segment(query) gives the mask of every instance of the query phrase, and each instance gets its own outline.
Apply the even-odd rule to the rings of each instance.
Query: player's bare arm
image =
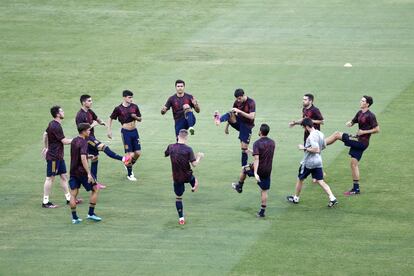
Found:
[[[112,124],[113,120],[111,117],[108,121],[107,137],[110,139],[112,139]]]
[[[254,155],[254,161],[253,165],[254,169],[254,173],[256,180],[260,182],[261,181],[259,175],[258,175],[259,159],[259,155]]]
[[[204,158],[204,153],[200,152],[196,154],[196,160],[192,162],[191,163],[192,166],[195,167],[199,164],[202,158]]]
[[[351,121],[353,120],[346,122],[346,126],[349,127],[351,127],[355,124]]]
[[[142,117],[139,117],[135,114],[131,114],[131,117],[135,120],[139,122],[141,122],[142,121]]]
[[[194,105],[194,110],[198,113],[200,112],[200,108],[197,100],[194,96],[191,100],[193,105]]]
[[[376,126],[375,128],[368,130],[363,130],[359,129],[357,133],[358,137],[359,136],[367,134],[374,134],[379,132],[380,130],[379,126]]]
[[[164,105],[161,109],[161,113],[162,115],[166,114],[167,110],[167,107],[165,106]]]
[[[61,140],[62,144],[67,145],[71,144],[72,140],[73,139],[66,138],[64,138]]]
[[[88,164],[88,156],[86,155],[81,155],[81,158],[82,164],[84,168],[87,173],[88,177],[88,182],[90,183],[94,183],[95,181],[90,172]]]
[[[299,144],[298,147],[299,150],[302,150],[313,153],[320,153],[320,148],[316,147],[317,148],[310,147],[306,147],[302,144]]]
[[[255,112],[247,113],[237,108],[233,108],[232,111],[246,118],[251,120],[255,119]]]
[[[301,124],[303,119],[297,119],[299,120],[294,120],[290,122],[289,123],[289,127],[292,127],[296,125],[300,125]]]
[[[46,155],[48,150],[48,139],[47,132],[44,132],[42,137],[43,147],[42,151],[41,152],[43,158],[46,159]]]

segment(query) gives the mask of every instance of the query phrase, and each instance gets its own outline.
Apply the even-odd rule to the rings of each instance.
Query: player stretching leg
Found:
[[[61,123],[64,118],[64,112],[62,108],[58,106],[54,106],[49,110],[53,118],[43,135],[43,141],[44,147],[42,151],[42,156],[46,159],[47,165],[46,177],[44,185],[44,190],[42,206],[44,208],[56,208],[58,206],[49,201],[49,198],[53,183],[56,175],[60,175],[61,182],[61,186],[64,192],[67,201],[71,200],[68,185],[68,177],[64,157],[64,145],[70,144],[72,140],[65,137],[62,128]]]
[[[105,126],[105,124],[95,113],[91,108],[93,103],[90,95],[85,94],[80,97],[81,108],[78,112],[75,121],[77,126],[81,123],[87,123],[91,125],[91,129],[90,134],[88,140],[88,155],[92,156],[91,161],[91,173],[95,180],[97,180],[98,166],[98,161],[99,151],[103,151],[106,155],[113,159],[121,161],[126,165],[130,164],[131,158],[128,154],[123,157],[119,155],[114,152],[106,145],[95,138],[94,131],[94,126],[101,125]],[[102,189],[107,186],[97,182],[97,188]]]
[[[250,141],[252,130],[254,126],[255,112],[255,104],[254,100],[246,96],[243,90],[239,88],[235,90],[234,95],[236,99],[234,103],[231,111],[221,116],[217,110],[214,115],[214,120],[217,126],[218,125],[223,122],[228,122],[227,127],[226,125],[225,133],[228,134],[228,124],[230,125],[239,132],[239,138],[241,145],[241,165],[246,166],[248,162],[248,146]]]
[[[298,146],[299,150],[305,151],[303,159],[299,168],[298,181],[297,179],[295,194],[287,197],[288,201],[295,204],[299,203],[300,194],[302,189],[304,180],[311,174],[312,178],[316,179],[317,182],[329,197],[328,207],[332,207],[339,203],[336,198],[333,194],[328,184],[324,181],[323,170],[323,165],[322,161],[321,152],[325,147],[325,142],[323,133],[315,129],[311,118],[304,118],[301,124],[309,133],[309,135],[304,145],[301,144]]]
[[[83,220],[78,217],[76,210],[76,198],[80,188],[82,184],[87,192],[91,190],[89,210],[87,218],[94,221],[101,221],[102,219],[96,215],[94,211],[97,201],[98,195],[98,191],[95,180],[92,175],[88,165],[88,138],[91,128],[89,124],[85,123],[78,124],[78,130],[79,136],[73,139],[71,143],[71,158],[70,177],[69,184],[71,191],[70,205],[72,216],[72,224],[78,224]]]
[[[175,132],[177,137],[181,129],[185,129],[189,130],[190,134],[194,136],[194,127],[196,120],[192,108],[198,113],[200,112],[200,108],[198,103],[196,99],[192,95],[185,92],[185,82],[182,80],[178,80],[175,82],[176,94],[169,97],[166,103],[161,110],[161,114],[164,115],[172,106],[172,111],[175,124]]]
[[[302,121],[305,118],[311,118],[315,129],[320,131],[320,126],[324,123],[324,119],[319,109],[313,104],[314,100],[314,98],[313,94],[308,93],[303,96],[303,100],[302,119],[296,120],[289,122],[289,126],[292,127],[296,125],[301,125]],[[309,135],[309,133],[305,128],[304,133],[304,145],[306,142],[306,140]],[[313,182],[316,183],[316,179],[313,179]],[[325,172],[324,175],[325,177]]]
[[[349,154],[351,157],[351,169],[353,180],[353,188],[343,194],[347,196],[356,195],[360,194],[359,179],[360,181],[359,162],[362,157],[363,153],[368,147],[371,134],[378,133],[380,129],[375,116],[369,109],[373,103],[372,97],[368,96],[363,96],[360,101],[360,111],[356,114],[352,120],[346,123],[346,126],[351,127],[355,124],[358,123],[359,128],[356,136],[351,135],[346,133],[336,132],[326,139],[326,144],[330,145],[339,140],[343,142],[345,146],[350,147]]]
[[[185,189],[185,183],[190,183],[192,192],[195,192],[198,188],[198,181],[193,174],[190,164],[194,167],[198,165],[200,161],[205,155],[202,153],[197,153],[195,156],[192,148],[187,145],[188,136],[188,132],[185,128],[179,131],[177,143],[169,145],[165,152],[165,157],[170,157],[171,162],[172,166],[173,180],[174,191],[176,196],[176,208],[178,213],[179,219],[179,224],[184,225],[185,221],[183,209],[182,197],[184,193]]]
[[[253,144],[253,149],[254,163],[247,166],[243,167],[240,178],[238,183],[232,183],[232,187],[239,193],[242,193],[242,189],[246,176],[254,176],[256,179],[261,192],[261,207],[258,213],[257,212],[257,217],[261,218],[265,217],[265,212],[267,205],[268,192],[270,188],[271,180],[271,175],[273,158],[275,150],[275,142],[267,136],[271,128],[266,124],[262,124],[260,128],[259,134],[260,138]]]
[[[127,179],[131,181],[137,181],[132,170],[132,166],[136,163],[141,154],[141,147],[139,135],[136,126],[136,122],[141,122],[142,120],[141,114],[138,106],[133,103],[133,92],[124,89],[123,94],[123,102],[119,106],[115,107],[110,117],[108,125],[108,137],[112,140],[112,121],[118,119],[122,126],[121,133],[123,141],[125,151],[131,158],[131,163],[126,165],[127,173]]]

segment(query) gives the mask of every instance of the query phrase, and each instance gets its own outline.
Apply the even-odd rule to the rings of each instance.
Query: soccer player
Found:
[[[261,218],[265,217],[265,212],[267,204],[268,192],[270,188],[271,180],[271,175],[273,158],[275,150],[275,142],[267,136],[271,128],[266,124],[261,124],[259,134],[260,138],[253,144],[253,149],[254,163],[243,167],[240,176],[239,183],[232,183],[232,188],[238,192],[238,193],[242,193],[242,188],[245,180],[247,176],[254,176],[256,179],[261,192],[261,207],[258,213],[257,212],[257,217]]]
[[[133,103],[133,92],[124,89],[123,94],[123,102],[119,106],[115,107],[110,117],[108,125],[108,137],[112,140],[112,121],[118,119],[122,126],[121,134],[123,141],[125,151],[131,158],[131,162],[126,165],[127,173],[127,179],[131,181],[137,181],[137,180],[133,172],[132,167],[137,161],[141,154],[141,147],[139,135],[136,126],[136,122],[141,122],[142,120],[141,114],[138,106]]]
[[[90,134],[88,138],[88,155],[92,156],[91,161],[91,173],[95,180],[97,180],[98,166],[98,161],[99,151],[103,151],[106,155],[113,159],[121,161],[127,166],[131,160],[131,156],[127,155],[123,157],[119,155],[114,152],[106,145],[95,138],[94,131],[94,126],[101,125],[105,126],[105,122],[100,119],[91,108],[92,104],[92,99],[90,95],[85,94],[80,97],[81,108],[78,112],[75,121],[77,126],[81,123],[87,123],[91,125],[91,129]],[[97,188],[100,189],[105,188],[105,186],[97,182]]]
[[[313,104],[314,100],[314,98],[313,94],[308,93],[303,96],[303,99],[302,119],[296,120],[289,122],[289,126],[292,127],[296,125],[301,125],[302,121],[304,118],[308,118],[312,119],[314,126],[314,128],[320,131],[320,126],[324,123],[324,119],[319,109]],[[306,143],[306,140],[309,135],[309,133],[305,128],[304,133],[304,143]]]
[[[71,154],[70,177],[69,184],[71,191],[70,205],[72,216],[72,223],[75,225],[83,221],[79,218],[76,211],[76,199],[81,185],[84,186],[85,190],[91,192],[89,210],[87,218],[94,221],[99,221],[103,220],[94,213],[94,212],[98,197],[98,190],[96,186],[96,182],[92,175],[88,165],[88,136],[90,135],[91,127],[88,123],[82,123],[77,126],[79,135],[71,141]]]
[[[185,183],[190,183],[192,192],[197,191],[198,187],[198,181],[193,174],[190,164],[194,167],[198,165],[200,161],[205,155],[202,153],[198,153],[195,155],[191,147],[187,145],[188,136],[188,132],[185,128],[179,131],[177,143],[169,145],[165,151],[165,157],[170,157],[171,162],[172,166],[173,180],[174,191],[176,195],[176,208],[178,213],[179,219],[179,224],[184,226],[185,220],[183,210],[183,206],[182,197],[184,193],[185,189]]]
[[[254,126],[255,112],[255,102],[253,99],[246,96],[243,89],[240,88],[235,90],[234,95],[236,99],[234,103],[231,111],[220,116],[219,112],[217,110],[214,114],[214,120],[217,126],[222,122],[228,122],[225,129],[225,133],[228,134],[228,126],[230,125],[239,132],[239,138],[241,145],[241,163],[242,167],[247,165],[248,161],[248,146],[250,141],[252,130]]]
[[[295,194],[293,195],[287,196],[287,200],[292,203],[297,204],[299,203],[300,195],[303,185],[305,179],[311,174],[312,176],[317,182],[329,197],[328,207],[332,207],[339,203],[336,198],[333,194],[328,184],[324,181],[323,170],[323,165],[322,161],[321,152],[326,147],[323,133],[315,129],[311,118],[304,118],[301,124],[309,133],[308,137],[305,144],[301,144],[297,147],[304,152],[304,157],[299,168],[298,181],[297,179]]]
[[[168,99],[166,103],[161,110],[161,114],[164,115],[172,106],[172,111],[175,124],[175,132],[177,137],[181,129],[185,129],[189,130],[190,134],[194,136],[194,126],[196,122],[196,119],[193,112],[193,108],[198,114],[200,111],[200,107],[195,97],[189,94],[184,91],[185,87],[185,82],[182,80],[176,80],[175,85],[176,93],[170,97]]]
[[[374,113],[369,110],[373,103],[373,98],[365,95],[360,99],[360,109],[351,121],[347,122],[345,126],[351,127],[358,122],[358,130],[356,135],[351,135],[346,133],[336,132],[326,139],[326,144],[330,145],[339,140],[343,142],[345,146],[350,147],[349,154],[351,157],[351,168],[353,180],[353,188],[343,194],[346,196],[351,196],[360,194],[359,179],[360,181],[359,162],[362,157],[363,153],[368,147],[371,134],[378,133],[380,129]]]
[[[53,118],[43,135],[44,148],[42,150],[42,155],[46,160],[47,164],[46,177],[44,185],[44,192],[42,206],[44,208],[55,208],[59,206],[49,201],[49,197],[56,174],[59,175],[61,180],[61,186],[67,201],[70,201],[70,194],[68,186],[68,177],[64,157],[64,145],[70,144],[72,140],[68,138],[65,138],[61,124],[61,123],[64,118],[64,110],[59,106],[54,106],[49,110]]]

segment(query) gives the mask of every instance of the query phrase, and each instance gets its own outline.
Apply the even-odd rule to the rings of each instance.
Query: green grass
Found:
[[[2,1],[0,5],[1,60],[0,65],[0,119],[3,123],[0,135],[0,275],[72,274],[74,270],[99,275],[187,274],[194,275],[311,274],[409,274],[413,268],[413,223],[410,203],[413,197],[410,187],[413,174],[410,165],[413,148],[411,124],[414,88],[412,76],[414,72],[412,1],[267,1],[125,1],[121,3],[106,1]],[[65,134],[69,137],[76,135],[74,120],[80,94],[87,92],[94,97],[94,110],[104,119],[121,100],[120,93],[125,87],[133,90],[144,117],[139,128],[143,150],[143,157],[134,169],[140,181],[133,183],[126,181],[123,167],[102,155],[100,159],[99,179],[110,187],[100,194],[97,212],[105,220],[97,225],[89,222],[74,226],[70,224],[70,212],[67,207],[51,210],[40,209],[45,168],[44,161],[40,158],[41,136],[50,119],[49,107],[60,103],[66,111]],[[324,154],[328,182],[340,201],[339,207],[332,211],[325,207],[327,201],[320,188],[311,184],[305,188],[300,206],[289,206],[283,197],[293,191],[298,163],[302,156],[295,146],[303,140],[301,128],[288,129],[287,122],[300,116],[300,100],[304,91],[315,92],[316,103],[327,119],[323,129],[326,135],[337,129],[345,131],[344,122],[355,114],[361,94],[371,94],[375,101],[373,108],[381,127],[381,133],[374,136],[361,164],[362,196],[346,199],[340,194],[350,187],[349,159],[343,146],[339,144],[329,147]],[[240,152],[235,131],[227,136],[212,123],[212,111],[228,109],[233,100],[232,91],[242,86],[257,102],[257,124],[268,122],[272,128],[271,135],[278,144],[266,221],[257,221],[253,215],[259,206],[259,193],[251,180],[241,195],[234,193],[228,185],[238,176]],[[197,194],[185,193],[184,203],[188,224],[181,228],[177,223],[169,160],[163,157],[164,148],[175,140],[171,113],[161,117],[159,110],[173,90],[173,83],[178,77],[187,81],[187,89],[199,99],[203,111],[197,117],[197,134],[189,141],[195,150],[207,153],[204,162],[194,171],[202,184]],[[113,141],[107,141],[104,128],[96,129],[97,137],[119,152],[123,149],[117,125]],[[55,182],[52,201],[63,205],[64,199],[59,185]],[[83,217],[87,211],[86,203],[78,208]],[[347,61],[355,65],[351,70],[342,67]]]

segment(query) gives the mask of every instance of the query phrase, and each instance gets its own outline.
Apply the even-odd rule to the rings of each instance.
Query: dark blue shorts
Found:
[[[259,175],[261,181],[256,183],[258,184],[257,185],[263,190],[268,190],[270,189],[271,179],[270,177],[264,178]]]
[[[180,197],[184,194],[185,188],[185,183],[191,183],[189,184],[193,187],[196,181],[196,179],[193,175],[190,180],[191,181],[185,182],[175,182],[173,183],[174,189],[174,193],[175,191],[176,196]]]
[[[139,135],[137,129],[129,130],[122,128],[121,130],[122,138],[124,146],[125,153],[139,151],[141,150],[140,140]]]
[[[312,169],[306,168],[307,167],[301,165],[299,168],[298,178],[301,180],[307,179],[306,178],[311,174],[313,179],[319,180],[323,180],[323,169],[321,168],[316,168]]]
[[[88,181],[88,177],[86,176],[79,177],[71,176],[69,180],[69,186],[71,190],[75,190],[80,188],[82,184],[86,191],[91,191],[96,184],[97,183],[89,183]]]
[[[176,136],[178,136],[180,130],[183,129],[187,129],[188,131],[188,128],[194,126],[196,121],[196,119],[192,112],[191,114],[190,112],[191,116],[191,120],[189,120],[184,117],[175,121],[175,128]],[[192,125],[189,124],[190,121]]]
[[[102,143],[94,137],[93,136],[89,136],[88,141],[88,153],[95,156],[98,156],[99,154],[98,146]]]
[[[345,146],[350,147],[349,154],[351,157],[356,159],[359,161],[361,160],[363,153],[367,148],[367,146],[359,141],[353,140],[349,137],[349,134],[345,133],[343,133],[342,138],[342,140]]]
[[[48,177],[59,175],[67,173],[66,165],[64,160],[57,160],[51,161],[53,160],[47,160],[47,164],[46,175]]]
[[[259,176],[261,180],[260,182],[257,182],[258,186],[263,190],[269,190],[270,188],[271,178],[269,177],[263,177],[259,175]],[[254,170],[253,163],[251,163],[248,165],[243,167],[243,173],[249,177],[254,177]]]
[[[251,134],[252,132],[252,128],[248,126],[244,123],[238,120],[234,123],[229,123],[232,127],[238,131],[239,131],[239,137],[238,137],[240,141],[245,143],[248,144],[250,143]]]

